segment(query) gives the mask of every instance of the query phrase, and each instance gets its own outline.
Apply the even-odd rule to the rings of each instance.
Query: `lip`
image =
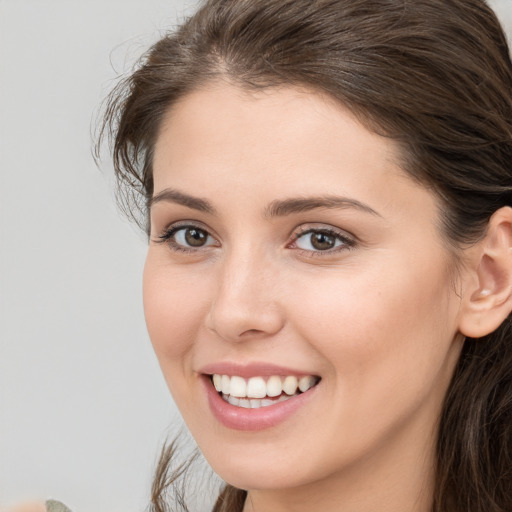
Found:
[[[286,376],[291,375],[298,377],[316,374],[307,371],[299,370],[277,365],[271,363],[255,362],[242,365],[242,364],[231,362],[220,362],[207,365],[198,370],[198,373],[210,375],[217,374],[221,375],[238,376],[248,379],[252,377]]]
[[[222,424],[228,428],[241,431],[258,431],[274,427],[285,421],[301,408],[305,406],[312,399],[315,394],[319,384],[316,385],[305,392],[292,397],[285,401],[268,406],[255,409],[251,409],[234,406],[225,401],[216,390],[209,375],[202,374],[201,379],[206,391],[210,409],[214,417]],[[281,373],[271,373],[267,375],[278,375]],[[264,376],[260,372],[258,376]],[[243,376],[238,373],[232,374]],[[252,372],[251,376],[256,375]]]

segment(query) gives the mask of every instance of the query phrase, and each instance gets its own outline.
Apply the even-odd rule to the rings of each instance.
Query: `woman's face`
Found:
[[[398,167],[398,151],[393,142],[369,132],[344,108],[316,94],[287,89],[246,92],[227,84],[216,84],[185,96],[167,115],[156,145],[154,159],[154,196],[151,208],[151,238],[144,275],[144,306],[149,333],[170,390],[201,450],[213,467],[227,482],[244,489],[282,489],[326,481],[388,466],[386,471],[409,472],[430,457],[437,417],[462,344],[457,332],[459,300],[450,270],[450,259],[439,232],[436,202],[431,193],[407,177]],[[297,382],[305,392],[296,391]]]

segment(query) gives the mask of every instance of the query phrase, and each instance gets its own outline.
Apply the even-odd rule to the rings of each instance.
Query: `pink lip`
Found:
[[[216,374],[234,376],[240,376],[247,379],[254,376],[268,377],[276,375],[279,376],[285,376],[292,375],[298,377],[314,374],[300,370],[288,368],[270,363],[262,363],[258,362],[242,365],[238,363],[228,362],[221,362],[207,365],[203,367],[199,370],[199,373],[210,375]]]
[[[295,396],[287,400],[270,406],[254,409],[250,409],[234,406],[225,401],[216,390],[208,375],[203,375],[202,380],[207,394],[209,406],[212,413],[217,420],[228,428],[243,431],[257,431],[273,427],[283,422],[291,416],[299,409],[307,404],[314,395],[318,386],[315,386],[306,392]],[[275,372],[275,366],[273,372],[267,375],[280,375],[282,372]],[[292,372],[284,374],[291,375],[296,374]],[[225,371],[219,373],[226,374],[231,374]],[[236,372],[232,374],[244,376]],[[256,374],[262,376],[261,372]]]

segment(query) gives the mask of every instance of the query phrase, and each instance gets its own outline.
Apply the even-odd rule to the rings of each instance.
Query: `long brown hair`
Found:
[[[505,35],[493,11],[481,0],[206,0],[192,17],[153,46],[140,62],[137,70],[119,84],[108,99],[102,135],[110,135],[121,206],[147,230],[147,202],[153,194],[152,162],[153,149],[163,115],[183,96],[209,82],[222,79],[251,90],[283,85],[307,87],[331,96],[350,109],[364,125],[375,132],[399,142],[403,150],[402,168],[414,179],[433,190],[439,198],[443,236],[453,252],[481,237],[492,214],[502,206],[512,205],[512,66]],[[439,431],[434,512],[510,512],[512,508],[512,322],[510,316],[497,331],[480,340],[467,339],[444,404]],[[165,489],[175,484],[178,473],[168,473],[173,450],[164,450],[155,481],[153,496],[153,511],[164,512],[170,504],[164,499]],[[227,485],[215,505],[215,512],[241,512],[246,493]]]

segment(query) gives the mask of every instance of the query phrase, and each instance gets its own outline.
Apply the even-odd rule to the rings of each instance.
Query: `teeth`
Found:
[[[221,378],[221,388],[223,393],[226,394],[230,394],[230,383],[231,379],[227,375],[223,375]]]
[[[291,398],[290,396],[284,395],[275,400],[263,399],[257,399],[237,398],[226,394],[222,394],[223,399],[230,404],[238,407],[247,408],[257,408],[266,407],[281,402],[285,401]]]
[[[217,391],[220,392],[222,391],[222,378],[220,375],[216,374],[214,374],[213,377],[213,383]]]
[[[292,395],[296,392],[298,385],[298,381],[296,377],[294,376],[287,376],[284,381],[283,386],[283,391],[288,395]]]
[[[304,392],[308,390],[315,385],[315,378],[312,376],[306,376],[299,379],[299,388],[301,392]]]
[[[229,395],[227,400],[230,404],[235,406],[239,406],[239,404],[240,400],[237,398],[233,396]]]
[[[252,399],[250,400],[251,408],[258,408],[262,406],[261,402],[263,402],[259,399]]]
[[[237,376],[233,376],[230,380],[230,387],[229,391],[231,396],[238,397],[247,397],[247,385],[245,379]]]
[[[282,392],[283,388],[281,380],[281,378],[277,376],[271,376],[268,380],[266,384],[266,394],[270,397],[274,397],[279,396]]]
[[[271,376],[266,379],[262,377],[252,377],[247,380],[239,376],[233,376],[214,374],[212,378],[215,389],[222,394],[226,401],[234,405],[247,408],[255,408],[268,406],[288,398],[295,395],[299,392],[304,392],[315,386],[319,379],[311,375],[301,377],[291,376],[282,377],[278,376]],[[279,397],[276,401],[268,399]]]
[[[247,396],[253,398],[264,398],[267,394],[266,384],[264,379],[261,377],[253,377],[249,379],[247,387]]]

